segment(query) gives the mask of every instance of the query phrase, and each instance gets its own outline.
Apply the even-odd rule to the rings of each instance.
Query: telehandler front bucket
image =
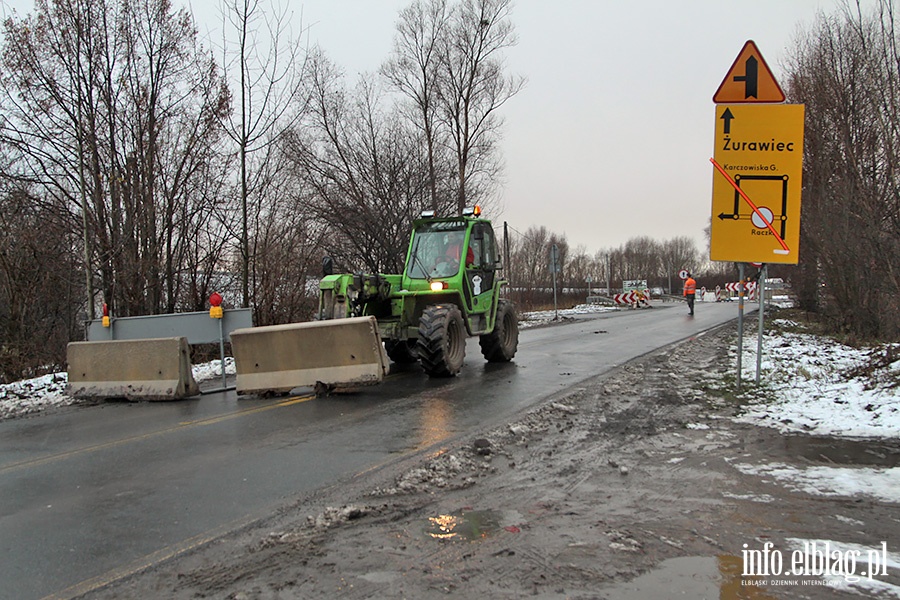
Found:
[[[376,318],[371,316],[241,329],[231,332],[232,348],[237,370],[236,389],[238,394],[284,393],[298,387],[314,387],[318,390],[341,386],[380,383],[389,370],[389,361],[381,341]]]

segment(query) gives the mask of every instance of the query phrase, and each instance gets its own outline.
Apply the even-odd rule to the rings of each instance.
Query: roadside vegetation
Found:
[[[32,13],[6,18],[0,36],[0,382],[53,372],[64,366],[66,342],[83,337],[83,321],[99,317],[104,305],[114,317],[205,310],[210,292],[222,292],[228,307],[252,306],[259,325],[305,320],[312,316],[322,255],[333,256],[337,271],[396,272],[402,266],[410,221],[426,208],[449,214],[476,202],[498,213],[503,157],[499,155],[503,108],[527,83],[523,75],[507,73],[502,52],[517,42],[512,0],[414,0],[397,15],[394,47],[379,70],[352,81],[322,48],[309,48],[302,33],[291,35],[286,4],[261,0],[223,0],[220,38],[201,39],[190,11],[165,0],[37,0]],[[785,71],[789,101],[806,103],[808,114],[800,266],[772,268],[770,275],[790,282],[803,309],[825,316],[827,328],[862,341],[900,339],[900,195],[898,191],[900,66],[892,2],[882,0],[871,13],[850,4],[836,15],[818,14],[809,30],[799,33]],[[679,294],[678,270],[688,267],[708,289],[737,279],[735,264],[710,264],[689,238],[658,240],[637,236],[621,246],[590,253],[544,227],[495,222],[507,241],[502,252],[513,299],[525,310],[551,302],[550,247],[559,248],[558,286],[575,302],[597,291],[611,292],[633,279]]]
[[[812,26],[798,34],[787,68],[787,101],[806,104],[803,210],[800,263],[792,279],[800,307],[826,316],[830,328],[862,341],[875,339],[894,341],[900,338],[900,146],[900,51],[894,2],[882,0],[871,13],[863,11],[861,2],[848,2],[843,12],[833,15],[819,14]]]

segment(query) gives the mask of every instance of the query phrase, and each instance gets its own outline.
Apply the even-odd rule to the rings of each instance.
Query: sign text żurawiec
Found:
[[[710,259],[715,261],[756,262],[794,264],[798,263],[803,155],[804,105],[788,104],[749,104],[717,105],[714,162]]]

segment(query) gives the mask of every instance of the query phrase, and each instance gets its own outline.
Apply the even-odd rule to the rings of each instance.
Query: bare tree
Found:
[[[85,161],[92,153],[87,147],[94,139],[98,99],[92,85],[96,70],[96,28],[101,13],[91,8],[100,6],[77,1],[49,4],[44,0],[37,0],[35,15],[18,19],[11,17],[4,22],[4,42],[2,84],[4,99],[0,121],[0,138],[13,157],[6,175],[19,181],[40,185],[66,209],[81,210],[84,269],[89,313],[93,314],[94,303],[91,267],[91,238],[89,197],[96,202],[96,195],[87,193],[90,180]]]
[[[438,108],[438,91],[441,84],[440,43],[448,28],[448,12],[446,0],[417,0],[400,12],[394,43],[393,56],[383,65],[381,72],[412,104],[414,114],[412,120],[421,130],[425,141],[429,174],[429,188],[433,210],[438,210],[438,176],[436,164],[441,148],[447,142],[446,135],[440,128]]]
[[[602,283],[608,294],[611,287],[612,274],[611,263],[611,250],[598,250],[593,257],[592,270],[598,285]]]
[[[582,287],[587,287],[587,277],[594,278],[592,260],[583,246],[579,246],[566,261],[565,268],[565,286],[574,289],[579,289]]]
[[[805,308],[822,310],[833,318],[836,328],[863,339],[900,337],[900,282],[896,259],[900,253],[900,68],[893,4],[884,0],[871,14],[864,14],[859,4],[848,5],[841,15],[819,15],[811,32],[799,39],[789,64],[788,94],[792,101],[806,103],[803,222],[801,232],[801,266],[798,279],[801,303]]]
[[[13,177],[36,185],[36,195],[52,197],[57,204],[80,217],[86,251],[82,266],[90,291],[98,267],[103,299],[121,315],[150,313],[175,307],[179,293],[179,280],[192,222],[212,213],[199,189],[208,183],[218,161],[216,120],[228,102],[210,57],[198,48],[192,20],[186,11],[175,12],[166,0],[113,3],[61,0],[50,5],[43,0],[36,3],[36,15],[4,22],[3,71],[0,137],[15,156]],[[89,291],[88,312],[93,310],[94,298]]]
[[[505,75],[502,50],[517,43],[510,15],[512,4],[511,0],[462,0],[451,9],[447,31],[441,40],[440,51],[441,73],[438,89],[442,117],[447,127],[456,157],[457,179],[457,208],[460,212],[467,204],[486,195],[487,188],[499,169],[496,153],[496,144],[502,119],[497,111],[524,86],[524,78]]]
[[[622,253],[624,261],[622,275],[626,279],[648,280],[660,276],[661,266],[661,254],[659,244],[651,238],[644,236],[629,239],[622,249]]]
[[[669,293],[673,293],[672,284],[672,277],[682,269],[686,269],[690,271],[698,271],[698,261],[699,255],[695,243],[691,238],[682,236],[673,238],[663,242],[660,247],[660,260],[666,280],[667,288]]]
[[[241,265],[242,306],[249,306],[251,293],[250,288],[251,252],[250,243],[250,196],[254,196],[258,208],[270,192],[263,178],[253,178],[250,172],[253,167],[261,172],[267,167],[259,162],[251,167],[250,156],[271,157],[271,153],[260,151],[279,141],[282,133],[291,127],[303,110],[301,94],[306,53],[298,38],[292,37],[288,28],[288,11],[274,4],[264,7],[259,0],[224,0],[223,7],[223,63],[226,73],[231,73],[237,97],[236,113],[230,113],[223,123],[228,134],[237,146],[240,165],[240,190],[241,224],[239,249]]]
[[[67,211],[27,192],[23,185],[4,186],[0,196],[0,382],[7,382],[25,377],[34,377],[60,368],[65,362],[67,342],[79,335],[80,323],[72,307],[82,303],[83,283],[77,265],[78,255],[71,250],[78,246],[77,225]]]
[[[341,71],[320,53],[311,62],[310,116],[302,128],[297,128],[288,139],[286,150],[296,170],[294,175],[307,186],[306,197],[317,218],[330,227],[328,249],[341,269],[396,272],[402,270],[412,220],[433,204],[429,191],[429,172],[422,139],[406,119],[401,118],[396,108],[390,107],[376,79],[363,77],[355,89],[346,89]],[[453,199],[441,199],[439,210],[452,206]]]
[[[121,29],[125,32],[125,56],[122,73],[125,85],[123,120],[123,150],[125,154],[122,193],[126,231],[131,234],[125,242],[126,256],[132,263],[133,282],[126,287],[129,311],[140,314],[174,311],[179,296],[178,281],[184,238],[182,231],[194,219],[208,217],[208,206],[192,202],[203,197],[194,193],[195,175],[204,175],[204,166],[217,157],[210,149],[218,147],[217,119],[228,109],[228,97],[213,59],[198,47],[192,17],[186,10],[173,11],[169,0],[138,0],[124,5]]]
[[[314,216],[314,211],[303,195],[304,186],[293,177],[289,157],[276,146],[268,146],[274,156],[259,162],[265,170],[257,173],[257,178],[264,178],[266,187],[270,190],[268,201],[255,219],[256,225],[250,241],[254,251],[254,316],[257,326],[310,320],[317,309],[317,284],[323,251],[323,238],[328,230],[327,226]]]
[[[552,232],[544,226],[532,226],[523,233],[517,233],[511,239],[511,257],[507,272],[516,301],[528,306],[534,306],[545,301],[551,291],[551,282],[552,276],[550,268],[551,247],[556,243],[559,253],[559,261],[562,271],[560,278],[564,278],[568,255],[568,244],[565,237]]]

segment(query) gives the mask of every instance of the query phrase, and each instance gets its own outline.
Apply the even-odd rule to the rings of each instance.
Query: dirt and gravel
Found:
[[[639,358],[610,373],[559,394],[509,424],[463,437],[425,456],[404,460],[305,497],[279,514],[92,593],[89,598],[142,597],[256,599],[307,598],[669,598],[840,598],[856,596],[852,587],[790,584],[784,578],[742,577],[742,550],[762,548],[768,541],[784,549],[789,539],[849,539],[876,549],[883,540],[899,540],[896,504],[858,497],[827,497],[789,490],[768,479],[738,471],[735,463],[800,465],[864,464],[891,467],[900,462],[900,444],[889,442],[855,442],[794,436],[730,419],[741,408],[727,384],[735,367],[728,348],[735,342],[733,324]],[[886,579],[897,586],[900,581],[894,573]]]

